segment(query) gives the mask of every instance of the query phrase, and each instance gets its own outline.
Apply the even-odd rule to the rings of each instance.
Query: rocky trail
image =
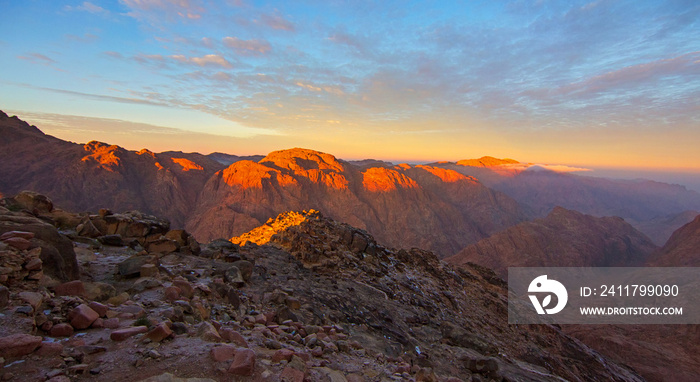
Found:
[[[634,371],[610,361],[553,326],[519,327],[507,324],[505,283],[490,270],[477,266],[454,268],[427,251],[386,249],[363,230],[328,219],[316,211],[285,213],[241,237],[198,244],[186,231],[170,229],[169,222],[137,212],[76,214],[56,209],[46,196],[26,192],[0,201],[0,379],[4,381],[333,381],[524,381],[643,380]]]

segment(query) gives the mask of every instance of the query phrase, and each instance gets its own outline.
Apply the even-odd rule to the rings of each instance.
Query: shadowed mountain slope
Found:
[[[656,248],[649,238],[618,217],[607,217],[599,218],[562,208],[557,206],[547,217],[516,225],[467,247],[454,256],[444,259],[450,264],[462,264],[472,262],[495,269],[500,274],[505,276],[507,267],[524,266],[629,266],[642,265]]]

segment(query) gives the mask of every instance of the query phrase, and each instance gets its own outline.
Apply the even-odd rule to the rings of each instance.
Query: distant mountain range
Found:
[[[120,210],[136,209],[170,219],[174,227],[185,227],[202,241],[220,237],[227,238],[241,234],[288,210],[317,209],[335,219],[368,230],[381,242],[394,247],[419,247],[434,251],[443,257],[453,255],[470,245],[524,221],[547,215],[556,205],[596,216],[621,216],[649,234],[661,245],[669,234],[690,219],[693,211],[700,210],[700,194],[680,186],[655,182],[620,181],[561,173],[544,169],[533,171],[531,166],[509,159],[486,158],[422,165],[394,164],[377,160],[343,161],[329,154],[303,149],[281,150],[262,156],[243,157],[221,153],[203,155],[198,153],[134,151],[95,141],[82,145],[64,141],[46,134],[15,117],[0,112],[0,193],[10,195],[28,189],[51,195],[58,204],[72,210],[97,210],[104,207]]]

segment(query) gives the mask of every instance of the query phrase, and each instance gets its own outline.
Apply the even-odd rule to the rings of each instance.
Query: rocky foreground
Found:
[[[287,213],[240,237],[199,244],[184,230],[171,230],[167,221],[136,212],[116,213],[103,209],[97,214],[74,214],[56,209],[47,197],[28,192],[0,201],[0,365],[0,379],[12,381],[60,381],[83,380],[135,381],[398,381],[628,381],[643,380],[634,371],[613,362],[563,333],[557,326],[508,326],[505,283],[489,269],[471,265],[458,269],[439,261],[434,254],[420,250],[395,250],[381,246],[367,232],[327,219],[317,212]]]

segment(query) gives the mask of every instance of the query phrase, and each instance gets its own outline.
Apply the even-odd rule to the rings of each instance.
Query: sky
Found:
[[[345,159],[370,158],[412,162],[477,158],[484,155],[513,158],[526,162],[561,164],[605,169],[626,168],[700,174],[700,3],[696,1],[565,1],[543,0],[486,1],[382,1],[122,0],[114,1],[0,0],[0,110],[22,118],[57,137],[81,143],[98,140],[134,149],[263,154],[283,148],[302,147],[328,152]]]

